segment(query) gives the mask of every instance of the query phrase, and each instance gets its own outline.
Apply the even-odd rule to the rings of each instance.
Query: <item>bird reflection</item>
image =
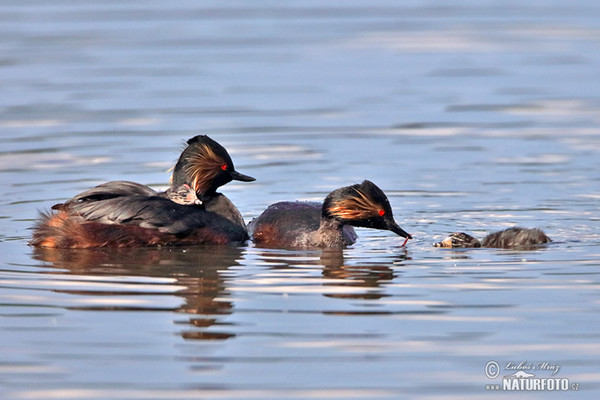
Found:
[[[334,298],[363,299],[369,299],[376,300],[387,296],[384,284],[390,282],[398,276],[398,270],[391,267],[391,265],[398,264],[404,260],[403,256],[397,259],[388,260],[384,263],[370,263],[366,264],[360,263],[345,263],[342,251],[332,250],[324,250],[321,258],[321,262],[323,266],[322,273],[323,277],[336,280],[336,282],[325,285],[360,287],[367,289],[364,292],[356,293],[327,294],[326,296]]]
[[[215,340],[223,340],[235,336],[233,333],[208,331],[207,328],[221,325],[220,318],[233,312],[233,303],[229,301],[224,274],[231,266],[238,265],[242,250],[232,246],[213,246],[207,245],[181,248],[89,249],[68,249],[36,248],[33,255],[35,259],[48,263],[52,267],[65,270],[69,274],[91,276],[123,276],[165,278],[175,280],[167,285],[183,286],[183,289],[166,293],[183,298],[183,304],[170,309],[175,312],[191,315],[185,324],[194,326],[184,330],[181,334],[184,339]],[[132,291],[128,289],[113,291],[94,291],[62,289],[55,291],[72,294],[101,296],[122,295],[148,295],[148,292]],[[147,306],[80,306],[71,308],[90,310],[149,311]],[[165,292],[157,291],[149,294],[159,295]],[[115,287],[124,282],[117,281]],[[136,283],[127,281],[128,285]],[[170,308],[159,308],[163,311]]]
[[[377,255],[378,261],[363,263],[362,259],[344,258],[344,249],[334,248],[310,251],[300,250],[284,250],[265,247],[256,247],[259,251],[259,257],[268,262],[272,269],[285,270],[303,265],[307,265],[321,268],[321,274],[324,279],[323,286],[338,287],[364,288],[364,291],[354,291],[346,293],[325,293],[326,297],[346,299],[371,299],[376,300],[387,296],[385,284],[390,282],[397,277],[400,272],[396,267],[402,263],[407,257],[405,253],[389,256],[382,259],[382,254]]]

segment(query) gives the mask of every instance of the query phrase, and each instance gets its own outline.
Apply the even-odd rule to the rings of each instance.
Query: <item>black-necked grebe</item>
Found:
[[[551,239],[541,230],[537,228],[533,228],[512,227],[504,230],[487,235],[481,242],[477,239],[463,232],[456,232],[440,242],[434,243],[434,247],[463,248],[476,248],[480,247],[514,249],[530,249],[540,245],[550,243]]]
[[[119,247],[170,245],[182,244],[243,242],[248,239],[245,223],[240,213],[227,197],[216,192],[217,188],[233,180],[250,181],[255,179],[239,173],[234,169],[233,163],[226,150],[216,142],[206,136],[197,136],[189,140],[174,169],[171,185],[167,191],[159,193],[144,185],[126,181],[115,181],[102,184],[81,193],[64,203],[54,205],[51,212],[42,214],[34,229],[30,244],[34,246],[65,248]]]
[[[340,247],[354,243],[357,237],[352,227],[364,227],[391,231],[407,239],[413,237],[396,224],[389,202],[383,191],[370,181],[366,180],[364,182],[335,190],[326,197],[324,203],[304,202],[279,202],[268,207],[261,215],[250,222],[248,228],[254,243],[277,247]]]
[[[254,181],[255,178],[242,174],[235,170],[233,162],[225,148],[207,136],[203,135],[198,135],[189,140],[186,147],[179,158],[173,170],[171,187],[178,187],[186,183],[196,191],[206,210],[214,212],[227,218],[239,225],[246,226],[240,212],[227,197],[215,191],[220,187],[234,180],[246,182]]]

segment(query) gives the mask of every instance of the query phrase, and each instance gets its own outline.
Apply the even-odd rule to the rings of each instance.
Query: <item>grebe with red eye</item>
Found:
[[[30,245],[42,247],[73,248],[149,246],[206,243],[221,244],[235,242],[242,242],[248,239],[245,223],[240,213],[227,197],[216,192],[217,188],[233,180],[254,181],[252,177],[237,172],[227,151],[215,141],[206,136],[196,136],[188,141],[173,171],[171,186],[166,192],[160,193],[144,185],[126,181],[108,182],[82,192],[64,203],[54,205],[51,212],[42,214],[34,229]]]
[[[227,197],[215,190],[233,180],[247,182],[254,181],[255,178],[242,174],[235,170],[234,164],[225,148],[207,136],[199,135],[188,140],[188,145],[183,151],[174,168],[170,187],[178,187],[183,184],[187,184],[195,190],[207,211],[214,212],[227,218],[236,224],[245,227],[245,222],[240,212]]]
[[[392,210],[388,200],[383,191],[370,181],[366,180],[364,182],[335,190],[326,197],[323,204],[311,202],[279,202],[268,207],[261,215],[250,222],[248,229],[253,241],[258,244],[276,247],[341,247],[354,243],[357,237],[352,226],[388,230],[406,239],[404,243],[413,237],[403,230],[394,220]]]

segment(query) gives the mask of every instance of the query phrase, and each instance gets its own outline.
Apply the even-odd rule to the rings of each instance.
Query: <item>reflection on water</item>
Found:
[[[95,297],[95,304],[69,307],[70,309],[104,311],[145,311],[156,310],[171,311],[190,315],[188,323],[195,327],[205,328],[218,324],[217,316],[231,314],[233,305],[227,298],[225,286],[225,278],[228,268],[236,265],[241,255],[241,249],[229,246],[197,246],[192,248],[138,249],[115,249],[71,250],[38,248],[34,249],[34,258],[71,275],[102,278],[93,282],[103,284],[102,288],[78,289],[55,289],[57,293]],[[136,298],[145,294],[156,295],[165,283],[168,288],[163,294],[183,298],[183,303],[177,307],[167,308],[155,303],[149,304],[139,303]],[[235,335],[230,333],[198,331],[191,329],[186,329],[180,333],[186,339],[226,339]],[[121,277],[127,277],[126,283],[122,281]],[[150,278],[159,278],[158,283]],[[135,277],[143,278],[136,282]],[[83,283],[84,288],[89,286]]]
[[[385,284],[390,282],[399,275],[397,271],[389,262],[370,265],[345,265],[342,250],[324,250],[320,260],[322,267],[322,275],[325,282],[332,279],[332,283],[325,283],[325,285],[337,286],[360,287],[366,288],[365,292],[361,293],[346,293],[330,294],[327,296],[350,299],[352,298],[359,299],[367,299],[378,300],[387,296],[385,293]],[[392,264],[398,265],[404,258],[400,258]]]
[[[548,398],[548,392],[510,393],[486,391],[486,385],[501,382],[485,376],[487,362],[552,362],[561,366],[558,376],[579,384],[578,398],[598,398],[600,245],[599,124],[600,4],[560,1],[486,3],[467,1],[453,3],[376,1],[278,3],[266,1],[225,4],[221,2],[81,2],[65,1],[5,3],[0,14],[2,94],[0,101],[0,176],[4,189],[0,204],[0,397],[9,399],[264,398]],[[258,178],[251,185],[230,183],[221,189],[250,220],[277,200],[321,200],[333,189],[370,179],[387,193],[396,220],[415,237],[404,250],[397,235],[359,228],[357,244],[340,251],[266,249],[255,246],[106,250],[39,250],[26,245],[37,209],[45,209],[103,181],[125,179],[164,188],[185,140],[199,133],[209,134],[228,149],[238,169]],[[548,247],[527,251],[492,249],[434,249],[431,244],[461,230],[478,237],[514,225],[542,228],[554,241]]]

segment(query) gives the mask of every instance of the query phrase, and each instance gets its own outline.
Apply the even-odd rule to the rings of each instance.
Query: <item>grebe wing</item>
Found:
[[[69,206],[75,203],[104,200],[114,198],[128,196],[156,196],[157,192],[145,185],[128,181],[111,181],[99,185],[78,194],[63,204],[58,204],[52,207],[59,209],[64,206]]]
[[[187,233],[192,230],[206,226],[206,211],[199,206],[181,205],[164,198],[155,196],[124,196],[95,201],[86,201],[69,204],[67,211],[81,216],[86,220],[109,224],[117,224],[134,225],[149,229],[155,229],[161,232],[178,235]]]

